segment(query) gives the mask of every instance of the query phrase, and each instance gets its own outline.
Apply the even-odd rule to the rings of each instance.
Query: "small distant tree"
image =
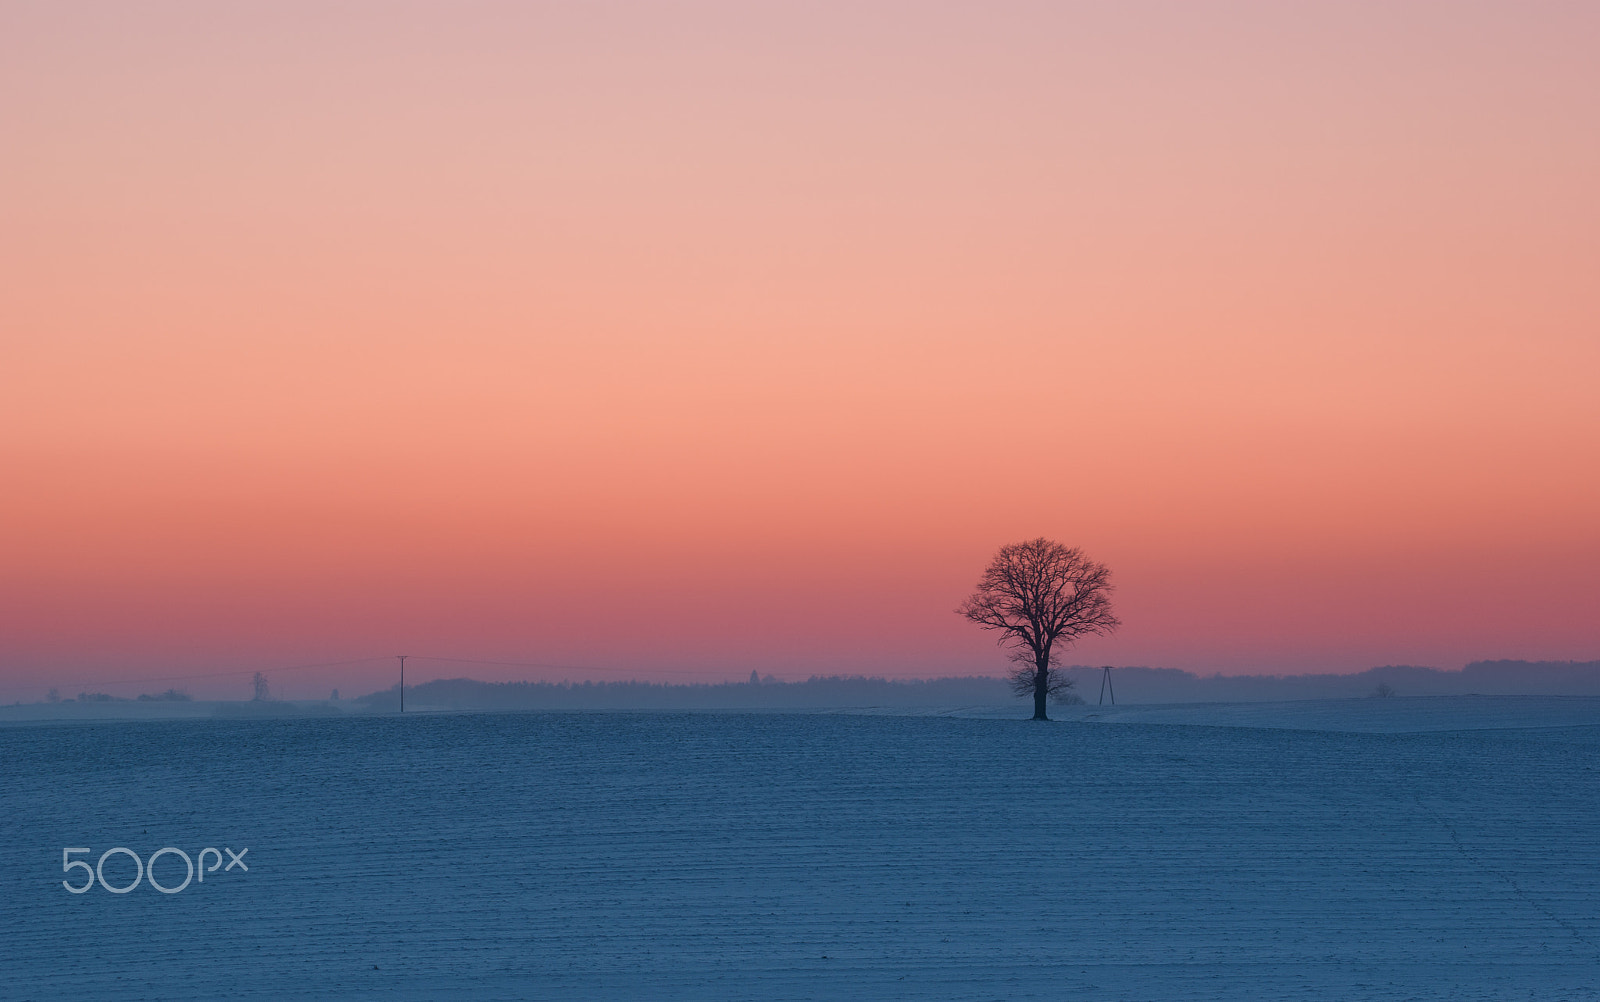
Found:
[[[955,612],[984,629],[1000,632],[998,642],[1018,665],[1009,678],[1017,695],[1034,698],[1034,720],[1047,720],[1046,703],[1051,695],[1065,695],[1073,683],[1058,666],[1059,655],[1081,636],[1111,634],[1121,623],[1111,612],[1109,568],[1086,557],[1081,551],[1041,537],[1025,542],[1002,546],[980,579],[974,592]]]
[[[1396,690],[1385,682],[1380,682],[1371,695],[1376,698],[1390,698],[1396,696]]]

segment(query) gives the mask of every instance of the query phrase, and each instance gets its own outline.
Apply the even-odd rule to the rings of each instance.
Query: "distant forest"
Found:
[[[438,680],[407,687],[407,708],[461,710],[507,709],[805,709],[882,707],[937,708],[1008,705],[1016,702],[1005,679],[980,676],[901,681],[859,676],[815,676],[802,681],[786,682],[767,679],[713,684],[682,684],[639,682],[486,682],[465,678]],[[1580,662],[1483,661],[1452,671],[1412,666],[1384,666],[1358,673],[1285,676],[1202,676],[1175,669],[1124,667],[1111,671],[1116,700],[1120,704],[1263,701],[1332,698],[1462,695],[1600,695],[1600,661]],[[1098,701],[1100,668],[1077,669],[1078,695],[1091,703]],[[398,689],[393,687],[358,698],[357,702],[377,711],[398,708]]]

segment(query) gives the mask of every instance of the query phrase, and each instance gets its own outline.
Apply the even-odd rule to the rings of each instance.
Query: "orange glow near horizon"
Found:
[[[1173,4],[411,6],[15,5],[0,13],[0,463],[0,700],[35,697],[40,681],[148,677],[406,652],[586,665],[645,678],[996,673],[1003,663],[991,640],[951,615],[999,544],[1043,533],[1112,565],[1124,629],[1071,659],[1228,672],[1350,671],[1392,662],[1454,667],[1478,658],[1600,659],[1600,63],[1600,13],[1577,5],[1242,4],[1208,12]]]

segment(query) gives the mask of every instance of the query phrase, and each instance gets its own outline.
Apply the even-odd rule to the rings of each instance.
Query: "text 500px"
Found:
[[[70,874],[79,867],[84,871],[82,884],[74,884],[69,878],[62,881],[64,888],[75,895],[85,893],[98,882],[102,888],[114,894],[125,894],[135,889],[144,880],[161,893],[172,894],[184,890],[193,881],[203,883],[207,874],[219,870],[249,872],[243,858],[249,849],[234,850],[225,847],[222,852],[213,847],[203,848],[198,855],[198,864],[183,850],[173,847],[159,848],[145,860],[132,850],[124,847],[115,847],[105,851],[93,866],[86,860],[73,859],[73,855],[93,853],[91,848],[63,848],[63,871]],[[118,859],[123,856],[130,858],[136,868],[131,882],[114,883],[126,876],[114,873],[112,881],[107,879],[106,869],[108,860],[114,861],[114,869],[125,871],[127,866]],[[168,884],[159,883],[156,873],[156,862],[166,856],[176,857],[162,868],[168,872]],[[185,875],[181,883],[173,882],[176,875],[174,869],[180,860],[185,869]],[[223,851],[230,857],[223,868]]]

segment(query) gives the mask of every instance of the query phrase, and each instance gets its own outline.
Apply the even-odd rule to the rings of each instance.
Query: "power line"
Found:
[[[344,666],[387,660],[380,656],[342,661],[263,668],[256,668],[209,673],[134,679],[120,679],[96,681],[58,682],[45,681],[27,685],[2,687],[0,691],[18,691],[38,688],[42,686],[90,687],[194,680],[251,675],[257,672],[280,672]]]
[[[48,680],[27,684],[0,687],[0,692],[13,692],[55,687],[89,689],[98,687],[201,680],[252,675],[257,672],[270,673],[349,666],[390,660],[380,656],[339,661],[205,673],[126,679],[108,679],[96,681],[57,682]],[[642,672],[634,668],[620,668],[528,661],[510,661],[413,655],[408,655],[406,659],[451,664],[466,664],[543,669],[588,673],[613,673],[651,676],[655,675],[702,676],[716,673],[704,670],[659,668]]]

